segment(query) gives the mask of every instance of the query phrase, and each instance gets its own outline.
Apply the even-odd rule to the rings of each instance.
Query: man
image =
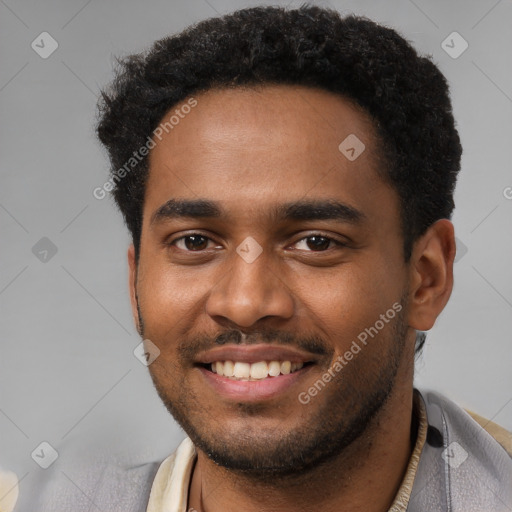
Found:
[[[113,171],[105,190],[111,190],[134,240],[128,251],[132,308],[137,329],[144,341],[151,377],[162,401],[188,436],[165,461],[92,480],[85,492],[100,510],[195,511],[453,511],[503,511],[512,509],[512,465],[509,433],[474,415],[476,419],[438,393],[422,393],[413,387],[414,357],[449,299],[453,287],[454,231],[450,220],[461,151],[445,78],[430,60],[421,56],[394,31],[362,18],[340,16],[334,11],[308,5],[296,10],[268,7],[251,8],[197,24],[178,35],[157,42],[149,53],[128,58],[100,104],[99,138],[109,151]],[[91,503],[76,504],[61,495],[58,509],[89,510]]]

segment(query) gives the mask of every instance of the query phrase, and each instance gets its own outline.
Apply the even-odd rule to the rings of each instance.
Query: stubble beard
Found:
[[[164,368],[155,361],[149,368],[156,391],[169,412],[190,438],[196,447],[207,455],[212,461],[230,471],[267,484],[276,484],[276,478],[294,478],[306,474],[319,466],[339,457],[371,427],[375,427],[375,422],[392,395],[404,353],[406,342],[407,326],[405,322],[407,306],[404,295],[401,303],[403,308],[396,316],[386,339],[376,338],[369,343],[387,343],[387,354],[369,359],[369,364],[365,369],[363,357],[365,351],[372,351],[372,346],[366,346],[310,403],[301,407],[313,407],[308,423],[286,431],[277,428],[263,430],[252,428],[252,418],[265,413],[265,406],[261,404],[237,404],[237,410],[247,425],[234,433],[223,428],[221,418],[215,417],[204,409],[183,378],[171,387],[179,392],[170,393],[165,381],[178,375]],[[138,307],[140,332],[143,338],[144,323]],[[314,409],[324,393],[326,398]]]

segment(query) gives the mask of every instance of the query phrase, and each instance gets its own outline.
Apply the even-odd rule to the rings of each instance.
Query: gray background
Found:
[[[106,157],[94,137],[95,104],[99,88],[111,80],[113,57],[142,50],[154,40],[176,32],[193,22],[261,2],[206,0],[130,2],[89,0],[55,1],[0,1],[0,162],[1,166],[0,209],[1,246],[0,279],[1,343],[0,366],[0,465],[15,470],[20,478],[34,479],[41,471],[29,455],[44,440],[56,448],[64,465],[77,450],[92,455],[106,449],[138,461],[162,458],[173,450],[184,435],[159,401],[146,369],[132,354],[140,341],[132,323],[128,294],[126,252],[130,237],[110,199],[96,200],[91,191],[105,182],[108,168]],[[451,84],[454,111],[464,148],[462,170],[457,188],[454,221],[460,243],[452,298],[429,336],[423,357],[417,363],[416,386],[439,390],[460,404],[512,430],[512,383],[511,360],[512,302],[511,256],[512,182],[512,78],[511,74],[512,4],[511,0],[453,1],[332,1],[315,3],[364,15],[397,29],[423,53],[430,53]],[[30,46],[41,32],[48,31],[60,46],[48,59],[42,59]],[[467,50],[455,60],[440,45],[455,30],[470,44]],[[34,246],[46,236],[58,250],[44,257]],[[279,5],[299,6],[301,2],[272,2]]]

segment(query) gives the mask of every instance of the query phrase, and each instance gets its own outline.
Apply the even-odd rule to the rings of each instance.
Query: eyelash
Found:
[[[323,238],[329,241],[334,243],[338,248],[348,247],[348,244],[342,242],[336,239],[326,235],[322,233],[313,233],[296,241],[294,245],[302,241],[307,239],[316,237]],[[195,236],[199,236],[211,241],[211,238],[199,232],[192,232],[165,243],[166,246],[176,246],[176,242],[183,240],[189,237]],[[208,249],[193,251],[186,249],[178,249],[181,251],[189,253],[201,253]],[[315,251],[311,250],[305,252],[309,252],[313,253],[318,252],[323,253],[327,252],[332,249],[321,250],[323,251]]]

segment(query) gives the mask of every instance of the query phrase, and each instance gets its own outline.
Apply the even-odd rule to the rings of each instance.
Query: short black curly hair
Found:
[[[300,8],[260,7],[242,9],[227,15],[202,21],[173,36],[157,41],[148,52],[121,58],[116,78],[108,89],[103,92],[99,104],[98,136],[109,152],[111,163],[111,187],[116,202],[132,235],[137,262],[140,248],[143,204],[148,168],[147,156],[134,160],[133,153],[145,145],[165,115],[175,105],[196,93],[216,88],[272,84],[305,85],[338,94],[362,107],[373,121],[384,166],[378,171],[396,190],[400,199],[405,261],[409,261],[413,243],[435,220],[451,217],[454,206],[453,196],[462,150],[452,111],[446,79],[429,57],[421,57],[408,42],[395,31],[362,17],[352,15],[343,17],[335,10],[304,4]],[[125,167],[127,161],[133,161],[133,169]]]
[[[342,95],[360,105],[372,118],[385,154],[380,156],[388,163],[381,173],[395,188],[400,198],[405,260],[409,259],[413,243],[437,219],[450,218],[454,207],[453,196],[462,150],[453,117],[446,79],[429,58],[419,56],[409,43],[394,30],[380,25],[366,18],[351,15],[343,18],[334,10],[306,4],[292,10],[280,7],[259,7],[242,9],[227,15],[202,21],[173,36],[157,41],[148,52],[122,58],[115,80],[102,94],[99,103],[98,136],[109,152],[111,163],[111,186],[114,198],[132,235],[137,261],[140,248],[143,203],[148,167],[147,156],[139,157],[127,173],[126,164],[137,150],[144,146],[166,113],[175,105],[195,93],[215,88],[262,84],[283,84],[311,86]]]

